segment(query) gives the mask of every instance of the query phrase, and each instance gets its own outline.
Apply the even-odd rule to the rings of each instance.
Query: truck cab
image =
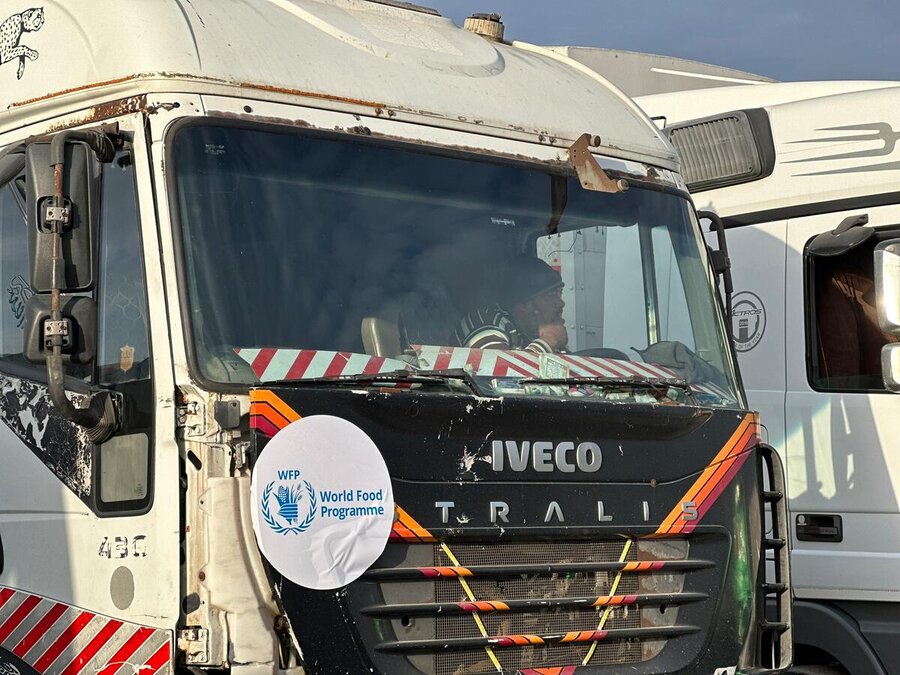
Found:
[[[197,671],[459,675],[466,673],[706,673],[771,672],[790,663],[790,595],[780,463],[760,441],[758,415],[748,408],[716,295],[710,262],[673,148],[648,118],[622,93],[560,53],[476,35],[424,8],[393,2],[296,0],[271,2],[192,0],[130,7],[124,31],[118,3],[68,7],[52,2],[5,19],[16,46],[4,63],[0,131],[0,272],[6,293],[0,353],[0,672],[6,675]],[[776,516],[774,531],[763,531],[766,504]]]

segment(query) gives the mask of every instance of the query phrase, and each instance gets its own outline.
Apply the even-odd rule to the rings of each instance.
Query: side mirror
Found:
[[[31,284],[36,293],[49,293],[54,286],[54,270],[56,274],[56,286],[63,294],[91,290],[94,284],[97,253],[100,183],[100,163],[91,148],[84,142],[74,141],[65,144],[64,151],[65,170],[62,183],[63,206],[54,206],[55,184],[50,142],[29,143],[26,152],[26,202],[31,264]],[[54,245],[53,219],[58,217],[60,208],[68,209],[68,221],[60,226],[58,262],[54,261],[53,249]]]
[[[724,298],[726,314],[725,319],[729,336],[733,339],[731,335],[733,282],[730,259],[728,253],[724,224],[722,220],[717,213],[707,210],[701,210],[696,213],[698,220],[706,219],[710,221],[710,231],[717,234],[718,251],[707,246],[709,252],[711,264],[716,275],[722,278],[724,289]]]
[[[874,249],[874,274],[878,320],[882,330],[891,334],[900,335],[900,238],[879,243]]]
[[[64,362],[90,362],[96,355],[97,312],[93,299],[66,295],[91,290],[94,285],[97,254],[101,163],[111,161],[115,155],[114,139],[101,130],[68,130],[56,134],[49,143],[38,141],[27,144],[25,151],[26,186],[26,207],[31,265],[31,281],[36,294],[27,302],[28,322],[24,352],[31,361],[46,362],[49,398],[60,415],[83,428],[91,441],[99,445],[112,436],[119,424],[119,413],[115,398],[110,392],[100,392],[86,398],[79,408],[66,396]]]
[[[880,328],[885,332],[900,336],[900,238],[879,243],[874,249],[874,265],[877,313]],[[900,343],[883,345],[881,356],[882,375],[886,390],[900,393]]]

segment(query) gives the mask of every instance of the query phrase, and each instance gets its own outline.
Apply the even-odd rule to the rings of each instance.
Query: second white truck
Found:
[[[897,395],[899,334],[888,319],[897,309],[897,292],[888,273],[878,272],[900,234],[900,82],[810,82],[748,85],[641,97],[637,102],[664,127],[683,157],[686,178],[698,209],[712,209],[725,221],[733,273],[732,330],[751,404],[762,411],[769,442],[783,454],[787,472],[796,625],[794,634],[796,672],[868,675],[900,672],[900,428],[900,399]]]

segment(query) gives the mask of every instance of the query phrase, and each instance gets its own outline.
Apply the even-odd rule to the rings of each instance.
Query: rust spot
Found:
[[[80,86],[52,92],[42,96],[12,103],[9,107],[12,108],[19,107],[34,103],[69,94],[122,83],[142,77],[143,76],[127,76],[124,77]]]
[[[98,105],[90,109],[94,120],[105,119],[122,115],[129,114],[143,110],[146,106],[146,95],[142,94]]]
[[[52,92],[41,96],[12,103],[9,108],[15,108],[61,96],[143,79],[184,79],[217,83],[270,92],[334,101],[384,109],[388,108],[385,104],[371,101],[321,93],[249,82],[233,82],[219,78],[182,73],[167,72],[157,73],[140,73],[88,84]]]
[[[146,95],[139,95],[116,100],[90,107],[83,115],[68,118],[63,122],[53,125],[48,129],[48,133],[52,133],[73,127],[100,121],[144,110],[146,105]]]
[[[312,92],[296,89],[259,84],[244,82],[238,82],[237,85],[243,88],[249,88],[276,93],[313,98],[332,101],[372,107],[377,110],[382,109],[387,109],[386,105],[382,103],[316,92]]]

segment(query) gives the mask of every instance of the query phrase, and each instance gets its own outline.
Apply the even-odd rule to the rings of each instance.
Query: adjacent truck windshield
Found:
[[[554,175],[535,165],[492,162],[478,155],[447,156],[389,145],[206,122],[186,125],[175,132],[172,164],[195,366],[206,381],[241,384],[406,371],[416,373],[460,369],[491,393],[660,400],[658,392],[679,379],[688,395],[666,394],[665,401],[730,406],[737,402],[736,385],[690,204],[684,197],[632,182],[630,190],[615,195],[585,191],[574,177]]]

